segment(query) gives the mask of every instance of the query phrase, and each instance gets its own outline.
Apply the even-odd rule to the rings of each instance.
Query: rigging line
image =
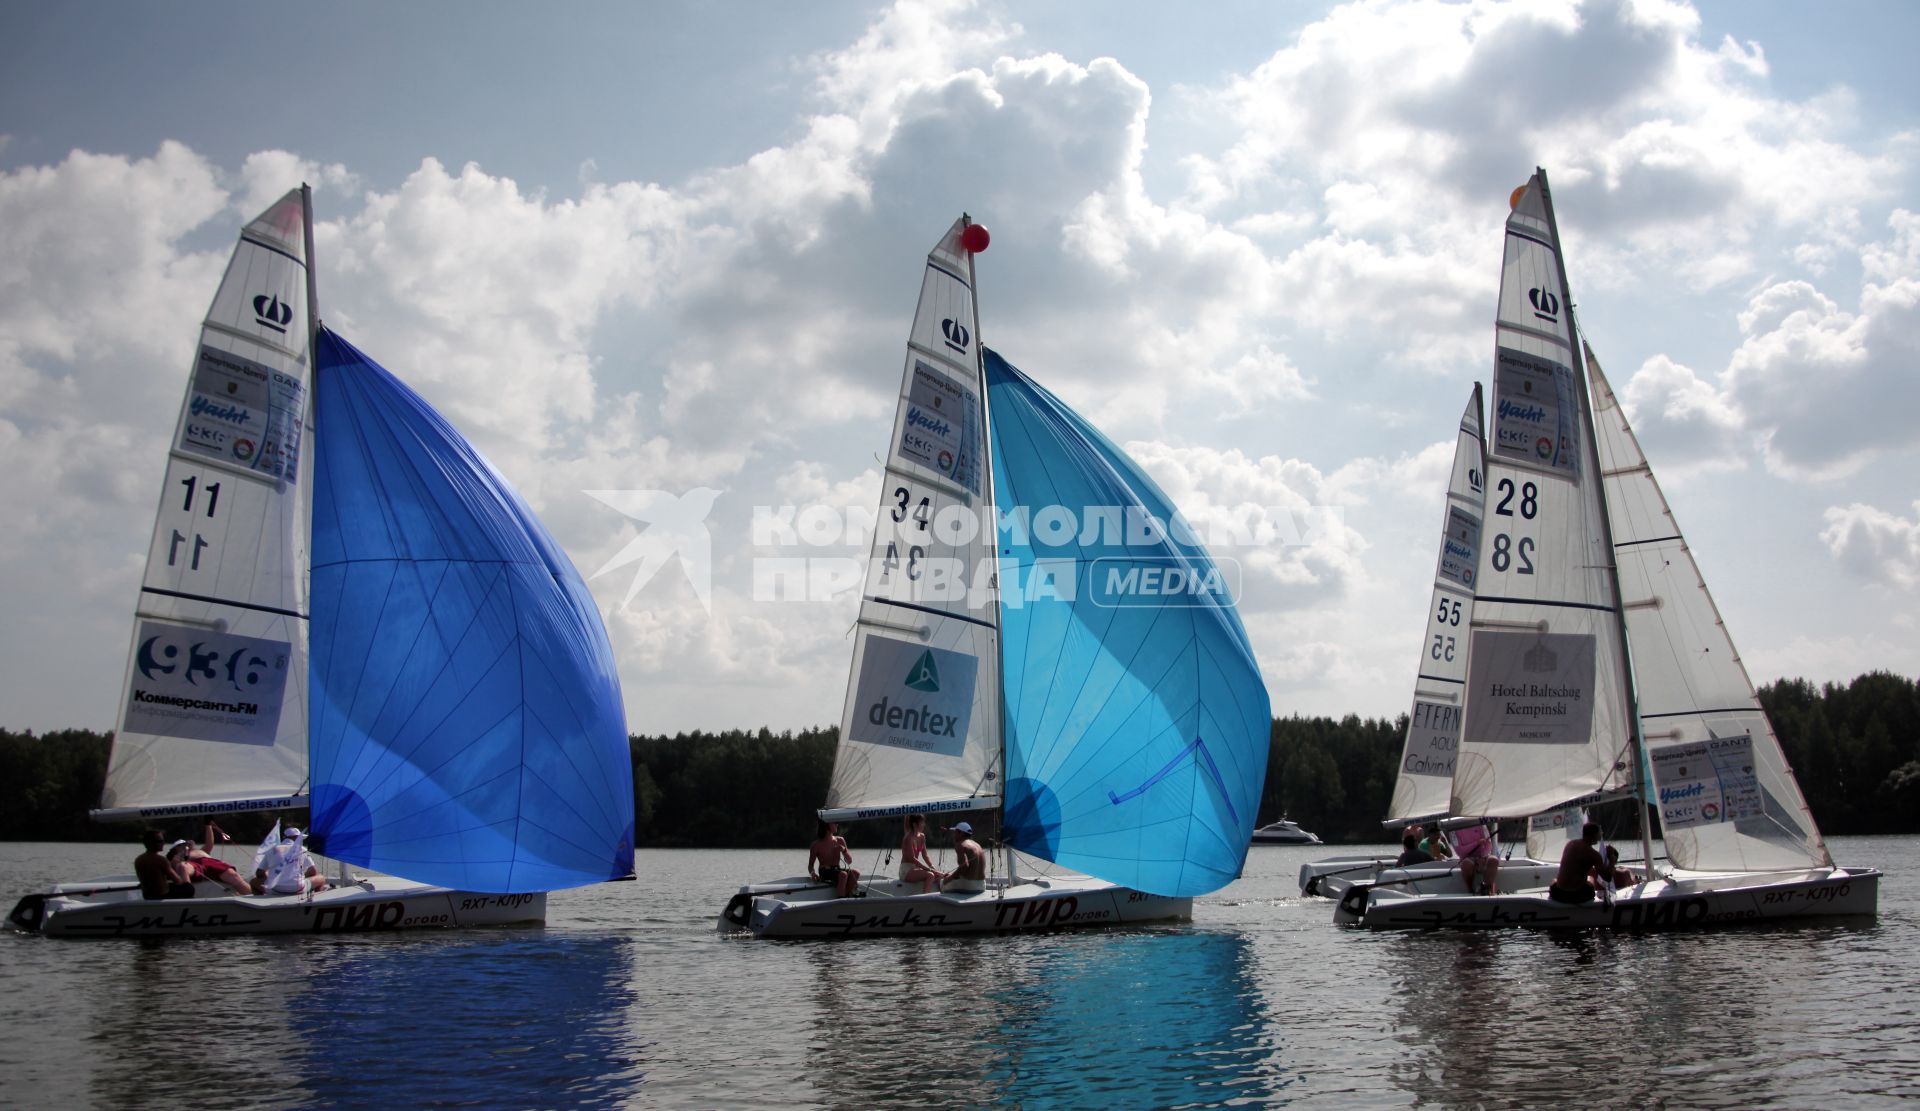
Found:
[[[1238,824],[1237,815],[1222,779],[1203,738],[1196,736],[1192,742],[1164,766],[1139,786],[1122,795],[1109,791],[1109,798],[1113,805],[1119,805],[1143,794],[1171,772],[1190,755],[1195,755],[1195,763],[1205,771],[1219,790],[1234,823]]]
[[[578,745],[564,743],[562,733],[551,728],[549,723],[530,703],[526,708],[528,715],[546,731],[547,736],[554,738],[556,746],[565,757],[569,766],[590,789],[603,793],[613,791],[612,785],[620,779],[587,774],[575,759],[575,749],[587,749],[590,754],[594,746],[590,744]],[[575,699],[562,699],[561,707],[574,727],[569,736],[590,737],[588,724],[575,708]],[[557,690],[567,686],[562,679],[546,662],[544,658],[537,656],[532,661]],[[618,808],[617,799],[610,798],[603,800],[597,797],[594,801],[610,803],[614,809]],[[614,813],[603,806],[603,817],[610,821]]]
[[[403,752],[395,746],[379,745],[379,751],[396,759],[378,783],[366,782],[369,789],[383,789],[400,770],[402,765],[411,763],[420,750],[420,745],[433,736],[462,706],[457,703],[448,707],[439,719],[419,731],[414,745]],[[492,597],[494,592],[493,584],[488,584],[469,615],[469,620],[455,640],[456,645],[465,642],[466,634],[480,617],[486,601]],[[515,650],[521,640],[517,631],[488,662],[480,674],[484,677],[493,673],[507,653]],[[418,704],[398,723],[397,734],[412,728],[416,715],[424,704]],[[447,673],[454,662],[450,651],[434,675],[434,684]],[[379,712],[383,714],[387,705],[393,697],[397,688],[390,685]],[[504,715],[479,733],[485,733],[505,720]],[[416,643],[431,621],[423,621],[420,632],[416,634]],[[445,766],[446,761],[430,769],[420,769],[429,774]],[[474,688],[470,685],[465,693],[471,695]],[[363,746],[362,753],[373,746]],[[442,575],[442,585],[448,576]],[[439,586],[434,592],[437,599]],[[495,581],[500,576],[496,572]],[[381,762],[376,760],[374,767]]]

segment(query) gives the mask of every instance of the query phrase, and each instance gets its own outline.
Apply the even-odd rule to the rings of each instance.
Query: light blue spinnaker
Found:
[[[570,561],[510,486],[450,424],[388,371],[323,328],[316,339],[316,465],[311,546],[311,818],[315,847],[332,857],[418,881],[478,892],[540,892],[619,878],[633,869],[631,766],[620,687],[609,642],[591,597]]]
[[[1065,404],[990,349],[984,352],[996,503],[1000,513],[1001,631],[1005,701],[1006,834],[1017,849],[1153,895],[1190,896],[1215,891],[1240,875],[1261,795],[1270,741],[1270,702],[1244,629],[1213,559],[1180,525],[1143,542],[1128,526],[1152,519],[1172,525],[1179,515],[1164,493],[1128,456]]]

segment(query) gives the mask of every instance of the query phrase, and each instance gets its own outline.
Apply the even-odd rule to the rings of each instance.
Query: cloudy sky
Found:
[[[1539,164],[1551,174],[1580,320],[1624,400],[1756,681],[1920,667],[1920,70],[1920,7],[1901,3],[1223,3],[938,1],[892,4],[403,4],[13,5],[0,59],[0,726],[111,728],[157,487],[198,327],[241,224],[300,181],[313,184],[321,316],[441,407],[514,481],[588,576],[607,615],[634,732],[835,722],[844,689],[855,596],[826,589],[858,545],[752,528],[758,506],[871,513],[924,253],[963,209],[993,229],[978,269],[982,337],[1125,445],[1196,521],[1247,535],[1215,550],[1243,569],[1243,611],[1278,713],[1397,715],[1408,706],[1454,425],[1474,379],[1487,375],[1506,196]],[[706,526],[713,573],[705,596],[677,560],[640,581],[621,557],[667,494]],[[757,600],[756,564],[818,559],[817,598]]]

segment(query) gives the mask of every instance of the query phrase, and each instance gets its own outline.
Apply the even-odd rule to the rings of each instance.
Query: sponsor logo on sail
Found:
[[[254,455],[256,446],[254,440],[243,438],[234,440],[233,451],[234,457],[242,460],[249,459]]]
[[[923,653],[908,674],[904,682],[908,688],[931,693],[938,693],[940,689],[938,670],[932,653],[930,649]]]
[[[1529,291],[1529,299],[1537,317],[1548,322],[1557,324],[1560,302],[1557,296],[1536,286]]]
[[[196,394],[190,406],[190,415],[196,418],[219,421],[242,427],[250,425],[255,417],[251,409],[236,403],[224,403],[202,394]]]
[[[951,434],[951,426],[944,420],[927,413],[916,407],[909,407],[907,422],[908,429],[923,428],[935,436],[947,439]]]
[[[965,354],[971,337],[968,329],[956,320],[949,318],[942,321],[942,331],[947,346],[958,353]]]
[[[1501,420],[1513,419],[1534,422],[1543,421],[1547,415],[1546,410],[1541,406],[1529,404],[1524,406],[1507,399],[1502,399],[1499,405],[1498,416]]]
[[[252,302],[257,321],[261,326],[283,334],[293,315],[291,306],[283,302],[274,294],[262,294],[255,297]]]

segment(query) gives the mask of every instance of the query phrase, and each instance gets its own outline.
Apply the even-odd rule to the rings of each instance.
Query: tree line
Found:
[[[831,775],[837,728],[776,732],[768,728],[631,737],[637,844],[643,848],[805,846]],[[1828,834],[1920,833],[1920,683],[1896,674],[1875,671],[1844,684],[1781,680],[1758,690],[1819,825]],[[1292,716],[1274,720],[1259,821],[1289,817],[1332,843],[1377,843],[1387,839],[1380,826],[1396,780],[1406,720]],[[0,840],[132,840],[128,827],[91,823],[86,812],[97,804],[107,765],[110,734],[75,729],[35,734],[0,729]],[[274,820],[271,815],[235,815],[220,821],[238,840],[259,839]],[[855,843],[879,845],[894,833],[873,824],[848,830]]]

